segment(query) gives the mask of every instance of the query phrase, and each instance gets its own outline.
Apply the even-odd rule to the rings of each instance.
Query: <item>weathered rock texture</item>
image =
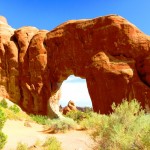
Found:
[[[71,101],[69,101],[67,106],[63,108],[63,113],[65,116],[68,112],[72,111],[76,111],[77,110],[76,106],[74,102],[70,100]]]
[[[111,112],[111,107],[112,102],[120,103],[125,98],[129,100],[136,98],[141,102],[142,106],[147,108],[150,107],[150,37],[141,32],[138,28],[120,16],[114,15],[110,15],[88,20],[73,20],[62,24],[51,31],[39,30],[34,27],[23,27],[16,30],[10,27],[4,17],[0,17],[0,96],[6,97],[18,104],[25,110],[30,113],[43,114],[49,114],[51,116],[57,116],[59,109],[58,105],[59,97],[59,89],[62,83],[68,76],[73,74],[86,79],[89,92],[92,102],[94,111],[103,113],[107,113]]]

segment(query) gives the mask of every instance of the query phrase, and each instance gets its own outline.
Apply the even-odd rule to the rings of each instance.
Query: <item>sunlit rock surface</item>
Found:
[[[111,105],[113,102],[120,103],[124,99],[130,100],[134,98],[141,102],[142,106],[148,109],[150,106],[150,37],[141,32],[138,28],[120,16],[114,15],[111,15],[87,20],[72,20],[64,23],[52,30],[53,31],[39,30],[34,27],[23,27],[19,29],[14,29],[8,25],[7,21],[4,17],[0,16],[0,96],[5,97],[18,104],[27,112],[37,114],[48,114],[52,117],[56,117],[60,115],[59,110],[58,103],[60,96],[60,88],[63,81],[69,76],[73,74],[76,76],[86,79],[88,88],[94,111],[107,114],[111,111]]]

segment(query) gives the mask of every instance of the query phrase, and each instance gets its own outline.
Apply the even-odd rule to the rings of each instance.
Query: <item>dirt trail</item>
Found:
[[[93,142],[90,138],[88,134],[84,131],[70,131],[64,134],[45,134],[40,131],[44,130],[42,126],[35,123],[30,123],[31,127],[28,127],[24,126],[24,121],[19,121],[7,120],[3,129],[3,132],[8,135],[7,143],[4,148],[4,150],[15,150],[18,142],[22,142],[27,144],[30,146],[34,144],[36,140],[40,140],[43,141],[48,137],[54,136],[55,137],[62,143],[62,146],[63,150],[92,150]]]

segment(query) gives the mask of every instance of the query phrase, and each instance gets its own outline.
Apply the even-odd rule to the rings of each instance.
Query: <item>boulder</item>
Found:
[[[86,79],[86,80],[94,111],[106,114],[111,113],[111,104],[114,102],[118,104],[124,99],[130,100],[136,98],[144,108],[149,109],[150,105],[150,37],[142,32],[134,25],[122,17],[117,15],[110,15],[91,19],[73,20],[65,22],[54,29],[52,31],[40,30],[34,27],[27,26],[16,30],[7,24],[7,20],[3,17],[0,17],[0,96],[7,98],[21,106],[26,111],[30,113],[48,115],[52,117],[56,117],[60,116],[59,109],[60,88],[62,83],[68,76],[73,75]]]
[[[69,101],[67,106],[63,108],[63,113],[65,116],[68,112],[72,111],[76,111],[77,109],[74,102],[70,100],[71,101]]]

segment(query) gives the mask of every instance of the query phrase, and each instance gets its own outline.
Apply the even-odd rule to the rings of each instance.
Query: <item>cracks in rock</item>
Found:
[[[43,43],[43,45],[46,50],[47,50],[47,44],[44,38]],[[46,54],[46,53],[45,52],[45,54]]]
[[[21,79],[20,75],[22,74],[20,71],[21,69],[19,56],[21,49],[20,44],[19,46],[19,42],[15,34],[11,37],[12,39],[16,45],[18,50],[18,57],[17,55],[18,59],[18,69],[19,73],[18,78],[19,76],[18,80],[18,84],[20,92],[20,99],[19,104],[22,108],[22,102],[21,101],[23,98],[23,90],[21,84]]]
[[[9,80],[8,82],[9,75],[9,71],[8,60],[7,56],[8,50],[8,46],[4,44],[5,54],[4,58],[5,56],[5,66],[6,80],[6,85],[9,92]]]
[[[142,70],[145,70],[143,69],[144,67],[144,63],[142,59],[142,61],[138,61],[136,64],[136,68],[139,79],[149,88],[150,88],[150,84],[146,81],[146,72]]]

